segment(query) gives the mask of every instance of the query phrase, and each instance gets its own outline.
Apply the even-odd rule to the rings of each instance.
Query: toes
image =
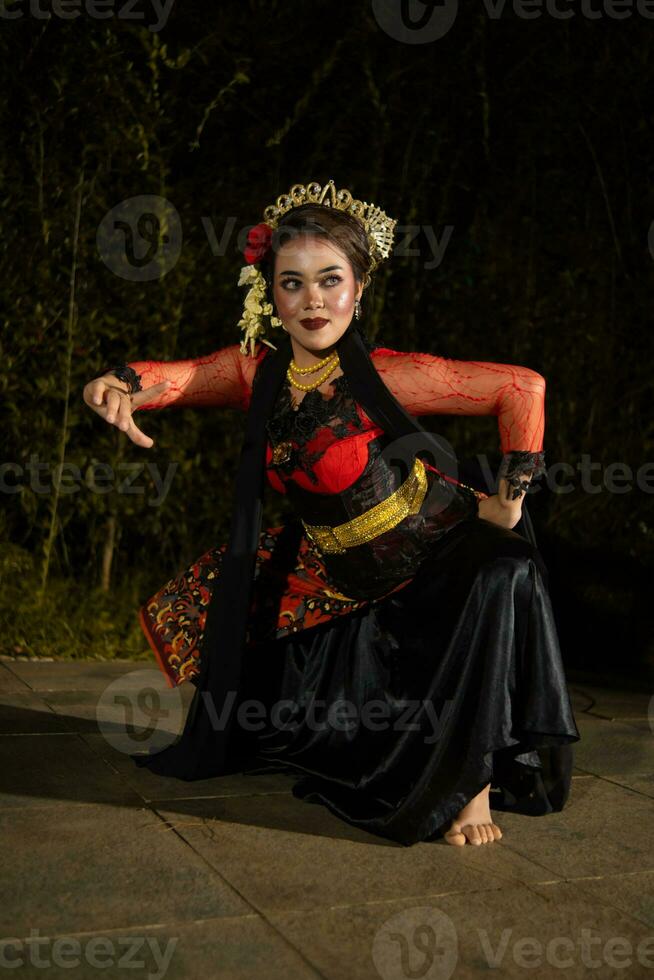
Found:
[[[487,834],[486,825],[481,823],[479,824],[475,824],[474,826],[478,834],[479,840],[480,843],[484,844],[488,842],[488,838]]]
[[[495,836],[492,828],[492,824],[490,823],[484,825],[484,829],[486,834],[486,843],[495,842]]]
[[[467,842],[473,845],[478,846],[482,844],[493,842],[502,838],[502,833],[498,825],[492,822],[485,824],[468,824],[462,827],[455,824],[449,830],[445,832],[444,837],[447,842],[456,846],[462,846]]]
[[[467,838],[470,843],[477,846],[482,844],[483,842],[478,825],[469,825],[463,828],[463,832],[465,833]]]

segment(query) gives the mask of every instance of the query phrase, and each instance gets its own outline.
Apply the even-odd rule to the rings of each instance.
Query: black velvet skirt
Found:
[[[417,574],[403,588],[354,612],[289,637],[255,645],[247,652],[243,696],[265,705],[264,717],[242,731],[246,772],[285,771],[299,776],[292,793],[298,798],[323,805],[349,824],[406,845],[442,836],[463,806],[491,782],[490,808],[536,816],[563,809],[570,792],[573,744],[579,739],[567,689],[559,641],[547,585],[547,570],[535,543],[526,535],[523,521],[512,531],[475,516],[461,521],[432,545]]]

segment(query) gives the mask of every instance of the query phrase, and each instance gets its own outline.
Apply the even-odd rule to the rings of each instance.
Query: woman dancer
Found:
[[[407,845],[441,835],[452,845],[492,843],[503,835],[489,808],[539,815],[562,809],[569,795],[573,742],[580,738],[572,715],[543,563],[522,507],[529,480],[544,473],[544,378],[527,367],[399,351],[369,343],[359,329],[362,294],[377,266],[390,254],[395,220],[330,182],[295,186],[264,211],[264,221],[250,231],[239,283],[249,285],[242,321],[243,341],[198,358],[172,362],[134,361],[106,372],[83,389],[86,403],[144,448],[154,444],[134,423],[134,411],[176,405],[228,407],[248,413],[235,489],[229,541],[211,549],[149,599],[139,610],[140,624],[171,687],[190,679],[197,688],[181,738],[162,752],[133,759],[160,774],[195,780],[254,767],[285,768],[301,777],[292,790],[297,797],[320,803],[351,824]],[[415,416],[440,414],[497,415],[503,457],[494,493],[471,487],[457,479],[456,457],[444,441],[423,429]],[[292,512],[283,525],[261,529],[264,482],[286,497]],[[264,317],[287,333],[275,347],[265,336]],[[252,723],[251,705],[264,710]]]

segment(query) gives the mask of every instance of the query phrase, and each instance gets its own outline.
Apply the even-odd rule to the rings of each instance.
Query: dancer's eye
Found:
[[[334,280],[337,281],[331,285],[334,285],[342,281],[342,278],[336,274],[331,274],[323,279],[321,284],[324,285],[330,280]],[[288,278],[281,281],[282,288],[286,288],[290,283],[301,283],[300,279],[294,278]],[[294,288],[288,291],[296,291]]]

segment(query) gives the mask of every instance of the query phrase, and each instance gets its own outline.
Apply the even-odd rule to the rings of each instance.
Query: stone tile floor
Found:
[[[125,753],[141,750],[123,739],[126,711],[142,731],[149,707],[135,701],[145,675],[159,681],[160,703],[169,713],[157,736],[169,740],[181,727],[193,690],[189,684],[170,692],[156,667],[134,662],[51,662],[0,658],[0,829],[3,848],[0,881],[0,974],[41,977],[258,978],[353,980],[414,978],[519,977],[654,977],[654,700],[646,689],[640,693],[568,678],[579,731],[571,796],[563,812],[538,818],[496,813],[504,834],[502,841],[479,848],[453,848],[441,840],[404,847],[349,827],[322,807],[293,798],[289,773],[247,773],[191,783],[160,778],[135,766]]]

